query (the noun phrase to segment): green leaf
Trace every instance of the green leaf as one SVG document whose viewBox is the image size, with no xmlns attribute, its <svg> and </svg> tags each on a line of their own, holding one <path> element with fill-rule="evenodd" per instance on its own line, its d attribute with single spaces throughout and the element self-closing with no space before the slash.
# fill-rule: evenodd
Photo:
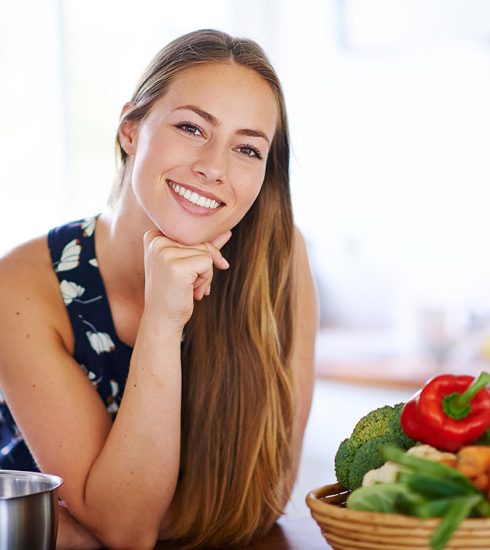
<svg viewBox="0 0 490 550">
<path fill-rule="evenodd" d="M 449 507 L 441 522 L 435 530 L 431 539 L 431 546 L 432 550 L 443 550 L 447 543 L 462 521 L 463 521 L 468 517 L 475 506 L 481 502 L 482 496 L 474 495 L 470 496 L 455 498 L 453 503 Z"/>
<path fill-rule="evenodd" d="M 398 497 L 407 490 L 406 485 L 399 483 L 393 483 L 391 484 L 379 484 L 365 487 L 361 487 L 353 491 L 349 496 L 347 500 L 347 507 L 351 509 L 366 511 L 389 513 L 397 513 L 396 502 Z"/>
</svg>

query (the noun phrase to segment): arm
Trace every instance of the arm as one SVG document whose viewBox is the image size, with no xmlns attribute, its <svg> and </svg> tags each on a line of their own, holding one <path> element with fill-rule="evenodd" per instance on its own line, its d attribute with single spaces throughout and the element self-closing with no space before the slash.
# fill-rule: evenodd
<svg viewBox="0 0 490 550">
<path fill-rule="evenodd" d="M 77 522 L 75 518 L 70 513 L 66 507 L 58 505 L 58 530 L 56 544 L 56 550 L 94 550 L 102 548 L 102 544 Z"/>
<path fill-rule="evenodd" d="M 300 233 L 296 229 L 294 245 L 294 273 L 295 303 L 293 312 L 294 318 L 294 336 L 292 352 L 292 361 L 293 383 L 295 391 L 295 420 L 293 428 L 293 466 L 287 484 L 287 493 L 285 497 L 285 505 L 289 498 L 295 483 L 300 460 L 303 438 L 311 406 L 312 395 L 314 384 L 314 362 L 315 342 L 318 325 L 318 315 L 317 296 L 310 268 L 304 240 Z"/>
<path fill-rule="evenodd" d="M 200 299 L 212 277 L 213 262 L 221 265 L 217 249 L 210 252 L 207 247 L 182 247 L 153 233 L 145 241 L 145 306 L 134 350 L 126 387 L 117 418 L 113 425 L 98 395 L 69 353 L 71 332 L 55 278 L 50 267 L 45 243 L 26 246 L 0 263 L 0 302 L 0 384 L 10 408 L 37 462 L 43 471 L 55 472 L 66 480 L 59 494 L 76 520 L 107 547 L 153 548 L 159 525 L 169 506 L 175 489 L 179 465 L 180 445 L 180 344 L 182 328 L 192 312 L 193 298 Z"/>
</svg>

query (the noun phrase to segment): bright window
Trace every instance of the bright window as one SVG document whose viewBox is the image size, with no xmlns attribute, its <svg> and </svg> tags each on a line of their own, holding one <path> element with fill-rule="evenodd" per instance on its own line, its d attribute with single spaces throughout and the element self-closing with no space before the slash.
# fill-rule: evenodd
<svg viewBox="0 0 490 550">
<path fill-rule="evenodd" d="M 0 24 L 0 95 L 2 110 L 0 201 L 0 252 L 63 221 L 92 214 L 103 208 L 114 177 L 114 134 L 121 108 L 146 64 L 158 49 L 174 37 L 196 28 L 211 27 L 256 39 L 267 50 L 283 81 L 288 105 L 293 149 L 292 184 L 296 221 L 307 239 L 322 301 L 322 337 L 318 352 L 329 364 L 369 357 L 374 360 L 403 356 L 485 365 L 486 332 L 490 322 L 490 256 L 487 252 L 487 237 L 490 233 L 489 153 L 490 149 L 490 4 L 484 0 L 373 1 L 351 0 L 190 1 L 173 3 L 154 0 L 128 1 L 18 0 L 4 2 Z"/>
</svg>

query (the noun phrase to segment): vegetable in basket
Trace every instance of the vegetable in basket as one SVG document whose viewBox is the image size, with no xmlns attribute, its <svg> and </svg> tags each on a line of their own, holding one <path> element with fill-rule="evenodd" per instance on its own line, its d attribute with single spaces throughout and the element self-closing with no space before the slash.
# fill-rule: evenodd
<svg viewBox="0 0 490 550">
<path fill-rule="evenodd" d="M 469 376 L 440 375 L 433 378 L 405 404 L 401 403 L 393 407 L 385 406 L 369 413 L 357 423 L 350 437 L 342 442 L 335 457 L 336 477 L 342 486 L 352 491 L 347 500 L 347 508 L 366 511 L 403 514 L 423 518 L 442 518 L 432 536 L 431 545 L 432 550 L 442 550 L 462 521 L 469 517 L 490 517 L 490 392 L 486 387 L 490 382 L 490 374 L 483 372 L 476 378 Z"/>
<path fill-rule="evenodd" d="M 350 437 L 342 441 L 335 456 L 335 469 L 338 482 L 345 488 L 351 490 L 360 486 L 366 472 L 382 466 L 386 461 L 379 452 L 380 445 L 390 443 L 397 445 L 404 449 L 408 449 L 416 443 L 403 432 L 400 425 L 400 419 L 404 403 L 400 403 L 392 407 L 387 405 L 370 412 L 360 419 L 354 428 Z"/>
<path fill-rule="evenodd" d="M 430 445 L 442 450 L 455 451 L 466 445 L 475 441 L 487 432 L 490 426 L 490 391 L 485 387 L 490 381 L 490 375 L 483 371 L 476 380 L 469 376 L 457 376 L 445 374 L 430 379 L 422 389 L 414 395 L 404 407 L 401 416 L 401 425 L 405 434 L 412 438 Z"/>
<path fill-rule="evenodd" d="M 484 494 L 475 487 L 466 476 L 456 469 L 440 463 L 407 454 L 402 449 L 391 446 L 385 446 L 380 450 L 384 459 L 399 464 L 402 468 L 395 483 L 381 484 L 358 488 L 350 494 L 347 500 L 347 508 L 365 511 L 408 514 L 421 518 L 443 517 L 431 539 L 431 549 L 442 550 L 461 522 L 469 516 L 481 517 L 490 515 L 489 506 Z"/>
</svg>

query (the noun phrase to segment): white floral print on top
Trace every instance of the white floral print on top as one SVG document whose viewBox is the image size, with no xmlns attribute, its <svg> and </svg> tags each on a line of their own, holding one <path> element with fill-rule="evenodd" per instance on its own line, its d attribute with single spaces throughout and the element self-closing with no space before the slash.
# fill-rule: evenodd
<svg viewBox="0 0 490 550">
<path fill-rule="evenodd" d="M 78 239 L 72 239 L 64 248 L 62 252 L 61 258 L 57 264 L 56 268 L 55 268 L 57 272 L 66 271 L 76 268 L 79 264 L 80 253 L 82 248 Z"/>
<path fill-rule="evenodd" d="M 60 284 L 60 288 L 65 305 L 71 305 L 72 301 L 78 298 L 84 294 L 85 290 L 82 286 L 76 284 L 76 283 L 64 280 Z"/>
<path fill-rule="evenodd" d="M 99 332 L 87 331 L 86 334 L 91 346 L 97 354 L 105 353 L 113 351 L 115 349 L 115 345 L 112 340 L 108 333 L 103 332 Z"/>
<path fill-rule="evenodd" d="M 109 413 L 114 414 L 118 412 L 119 406 L 115 398 L 119 393 L 119 384 L 114 380 L 110 380 L 111 391 L 111 395 L 106 399 L 107 405 L 107 409 Z"/>
<path fill-rule="evenodd" d="M 96 218 L 95 217 L 91 217 L 86 219 L 81 223 L 81 228 L 83 231 L 83 235 L 91 237 L 94 231 L 96 222 Z"/>
</svg>

